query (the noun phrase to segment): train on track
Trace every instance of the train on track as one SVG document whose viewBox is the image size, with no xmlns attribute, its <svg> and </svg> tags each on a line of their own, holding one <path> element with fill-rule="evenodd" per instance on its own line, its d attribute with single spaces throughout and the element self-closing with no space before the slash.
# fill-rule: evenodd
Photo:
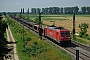
<svg viewBox="0 0 90 60">
<path fill-rule="evenodd" d="M 24 20 L 25 19 L 17 18 L 17 17 L 10 16 L 12 18 L 21 23 L 21 24 L 24 24 L 27 27 L 38 33 L 40 31 L 41 33 L 45 37 L 51 38 L 53 40 L 61 44 L 67 44 L 67 43 L 70 44 L 71 43 L 70 31 L 69 30 L 62 27 L 57 27 L 57 26 L 43 26 L 42 28 L 40 28 L 40 30 L 39 30 L 39 24 L 36 24 L 37 23 L 31 22 L 32 21 Z M 40 30 L 41 30 L 41 31 Z"/>
</svg>

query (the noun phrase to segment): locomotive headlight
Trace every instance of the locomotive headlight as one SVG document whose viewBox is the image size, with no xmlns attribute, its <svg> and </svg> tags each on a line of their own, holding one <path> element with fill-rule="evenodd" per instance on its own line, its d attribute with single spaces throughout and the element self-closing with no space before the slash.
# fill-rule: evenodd
<svg viewBox="0 0 90 60">
<path fill-rule="evenodd" d="M 63 39 L 65 37 L 60 37 Z"/>
<path fill-rule="evenodd" d="M 68 38 L 70 38 L 69 36 Z"/>
</svg>

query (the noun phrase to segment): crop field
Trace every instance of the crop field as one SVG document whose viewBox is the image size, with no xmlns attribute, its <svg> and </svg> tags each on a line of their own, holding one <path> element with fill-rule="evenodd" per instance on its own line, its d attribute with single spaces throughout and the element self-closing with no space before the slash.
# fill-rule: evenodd
<svg viewBox="0 0 90 60">
<path fill-rule="evenodd" d="M 52 25 L 54 22 L 49 22 L 51 21 L 55 21 L 55 24 L 57 26 L 61 26 L 65 28 L 70 30 L 71 32 L 72 30 L 72 28 L 73 24 L 72 26 L 73 20 L 72 22 L 73 18 L 73 15 L 51 15 L 53 16 L 55 17 L 44 17 L 42 19 L 43 23 L 48 25 Z M 89 29 L 88 27 L 87 32 L 90 36 L 90 15 L 76 15 L 75 19 L 76 21 L 75 25 L 76 24 L 75 28 L 76 26 L 76 32 L 79 32 L 81 30 L 78 28 L 79 24 L 84 23 L 84 22 L 89 24 Z M 54 16 L 59 16 L 57 17 Z M 51 16 L 50 14 L 49 16 Z"/>
</svg>

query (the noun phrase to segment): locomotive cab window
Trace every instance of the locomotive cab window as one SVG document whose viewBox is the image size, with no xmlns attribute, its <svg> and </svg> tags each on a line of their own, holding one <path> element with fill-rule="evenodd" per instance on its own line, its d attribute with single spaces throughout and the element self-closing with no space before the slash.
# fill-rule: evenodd
<svg viewBox="0 0 90 60">
<path fill-rule="evenodd" d="M 69 35 L 71 33 L 67 32 L 61 32 L 61 36 Z"/>
</svg>

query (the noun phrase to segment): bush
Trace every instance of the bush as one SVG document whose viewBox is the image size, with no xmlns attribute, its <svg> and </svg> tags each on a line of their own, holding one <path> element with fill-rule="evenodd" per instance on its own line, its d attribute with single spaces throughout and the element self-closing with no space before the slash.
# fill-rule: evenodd
<svg viewBox="0 0 90 60">
<path fill-rule="evenodd" d="M 35 57 L 41 53 L 46 51 L 46 50 L 43 46 L 39 44 L 35 41 L 30 45 L 30 46 L 26 48 L 27 54 L 30 56 L 34 56 Z"/>
<path fill-rule="evenodd" d="M 30 40 L 32 40 L 30 36 L 25 36 L 24 41 L 25 41 L 25 45 L 27 45 Z"/>
<path fill-rule="evenodd" d="M 88 36 L 90 36 L 86 33 L 83 35 Z"/>
<path fill-rule="evenodd" d="M 79 33 L 79 37 L 87 39 L 90 37 L 88 37 L 89 35 L 87 33 L 81 32 Z"/>
<path fill-rule="evenodd" d="M 7 42 L 5 37 L 4 36 L 5 30 L 6 32 L 7 25 L 6 21 L 2 20 L 0 20 L 0 60 L 1 60 L 1 57 L 5 56 L 3 55 L 9 52 L 4 50 L 6 50 L 6 46 Z"/>
<path fill-rule="evenodd" d="M 82 35 L 82 38 L 86 38 L 86 36 L 84 35 Z"/>
<path fill-rule="evenodd" d="M 88 36 L 87 39 L 90 40 L 90 36 Z"/>
<path fill-rule="evenodd" d="M 79 33 L 79 37 L 82 37 L 82 33 Z"/>
</svg>

